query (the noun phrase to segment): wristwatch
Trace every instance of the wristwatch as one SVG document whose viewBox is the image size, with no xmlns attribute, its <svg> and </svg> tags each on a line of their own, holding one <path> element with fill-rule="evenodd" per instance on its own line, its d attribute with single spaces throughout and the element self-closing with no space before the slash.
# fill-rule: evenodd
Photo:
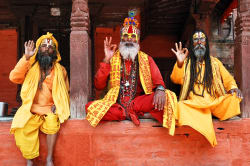
<svg viewBox="0 0 250 166">
<path fill-rule="evenodd" d="M 162 85 L 158 85 L 160 86 L 157 86 L 156 90 L 166 91 L 165 90 L 165 89 Z"/>
</svg>

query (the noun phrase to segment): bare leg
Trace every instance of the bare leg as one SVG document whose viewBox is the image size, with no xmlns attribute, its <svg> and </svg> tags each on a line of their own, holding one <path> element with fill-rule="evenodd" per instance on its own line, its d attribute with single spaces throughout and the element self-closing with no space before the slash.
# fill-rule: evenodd
<svg viewBox="0 0 250 166">
<path fill-rule="evenodd" d="M 48 134 L 47 137 L 47 146 L 48 150 L 47 159 L 46 166 L 54 166 L 53 162 L 53 158 L 52 158 L 54 147 L 57 137 L 57 133 L 55 134 Z"/>
<path fill-rule="evenodd" d="M 33 161 L 29 159 L 27 159 L 27 166 L 33 166 Z"/>
</svg>

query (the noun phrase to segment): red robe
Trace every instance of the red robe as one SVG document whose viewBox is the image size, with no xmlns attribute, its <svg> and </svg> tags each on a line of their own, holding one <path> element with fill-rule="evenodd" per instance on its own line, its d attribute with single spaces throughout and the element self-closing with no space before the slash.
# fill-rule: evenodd
<svg viewBox="0 0 250 166">
<path fill-rule="evenodd" d="M 159 111 L 160 110 L 155 110 L 154 107 L 153 103 L 154 93 L 145 96 L 141 83 L 139 78 L 137 84 L 137 89 L 136 94 L 134 100 L 132 100 L 132 108 L 136 115 L 136 116 L 141 115 L 142 115 L 147 112 L 148 112 L 157 120 L 161 123 L 162 123 L 163 119 L 163 110 Z M 103 90 L 107 85 L 107 83 L 111 68 L 110 64 L 105 63 L 101 62 L 98 70 L 95 76 L 94 81 L 95 88 L 99 90 Z M 109 121 L 116 120 L 120 121 L 126 119 L 126 115 L 125 110 L 120 104 L 116 103 L 111 106 L 109 110 L 102 119 L 102 121 Z M 151 76 L 153 85 L 153 89 L 160 85 L 165 86 L 160 72 L 152 57 L 148 56 L 149 63 L 151 71 Z M 132 62 L 133 61 L 128 60 L 125 61 L 126 71 L 130 73 Z M 87 111 L 88 106 L 92 103 L 92 101 L 85 105 Z"/>
</svg>

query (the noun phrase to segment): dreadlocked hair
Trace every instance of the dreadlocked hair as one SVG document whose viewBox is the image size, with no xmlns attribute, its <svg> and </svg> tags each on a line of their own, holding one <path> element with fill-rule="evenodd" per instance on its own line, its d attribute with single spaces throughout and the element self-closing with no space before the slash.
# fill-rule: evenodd
<svg viewBox="0 0 250 166">
<path fill-rule="evenodd" d="M 185 68 L 187 68 L 188 63 L 191 62 L 190 69 L 190 81 L 187 94 L 189 95 L 189 94 L 192 90 L 194 94 L 200 96 L 204 96 L 204 92 L 206 89 L 208 93 L 212 96 L 214 96 L 214 93 L 212 85 L 213 78 L 212 71 L 211 60 L 209 50 L 209 44 L 207 36 L 203 30 L 196 30 L 191 37 L 189 41 L 189 54 Z M 202 94 L 197 94 L 194 89 L 194 85 L 198 80 L 198 74 L 196 66 L 197 59 L 195 55 L 194 56 L 193 45 L 193 35 L 198 32 L 201 32 L 205 34 L 206 36 L 206 51 L 204 56 L 205 64 L 205 69 L 204 76 L 202 81 L 203 89 Z"/>
</svg>

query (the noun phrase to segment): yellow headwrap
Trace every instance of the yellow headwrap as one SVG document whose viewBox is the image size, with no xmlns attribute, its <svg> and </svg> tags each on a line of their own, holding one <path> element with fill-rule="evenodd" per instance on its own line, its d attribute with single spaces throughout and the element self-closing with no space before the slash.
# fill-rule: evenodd
<svg viewBox="0 0 250 166">
<path fill-rule="evenodd" d="M 41 44 L 44 39 L 51 39 L 55 45 L 56 47 L 57 54 L 57 58 L 56 62 L 59 62 L 61 59 L 61 57 L 58 50 L 58 43 L 56 39 L 54 38 L 52 33 L 47 32 L 47 33 L 46 35 L 42 35 L 36 42 L 36 48 L 35 55 L 30 58 L 30 62 L 32 65 L 35 61 L 36 56 L 39 48 Z"/>
<path fill-rule="evenodd" d="M 59 119 L 61 123 L 62 123 L 69 118 L 70 114 L 69 99 L 69 95 L 65 82 L 63 73 L 62 66 L 58 63 L 61 59 L 58 49 L 58 43 L 51 33 L 48 32 L 47 34 L 42 36 L 37 40 L 36 44 L 36 48 L 35 55 L 30 58 L 30 64 L 36 63 L 30 68 L 30 69 L 26 75 L 25 79 L 23 83 L 21 91 L 22 105 L 18 110 L 14 117 L 11 128 L 11 133 L 14 133 L 15 129 L 18 128 L 23 128 L 32 115 L 30 111 L 33 101 L 34 98 L 37 91 L 39 79 L 40 79 L 40 68 L 38 62 L 35 63 L 35 58 L 37 54 L 39 47 L 41 43 L 44 39 L 51 39 L 55 45 L 56 47 L 57 55 L 57 59 L 54 65 L 54 78 L 52 88 L 52 95 L 54 103 L 56 107 L 56 114 L 58 114 Z"/>
</svg>

